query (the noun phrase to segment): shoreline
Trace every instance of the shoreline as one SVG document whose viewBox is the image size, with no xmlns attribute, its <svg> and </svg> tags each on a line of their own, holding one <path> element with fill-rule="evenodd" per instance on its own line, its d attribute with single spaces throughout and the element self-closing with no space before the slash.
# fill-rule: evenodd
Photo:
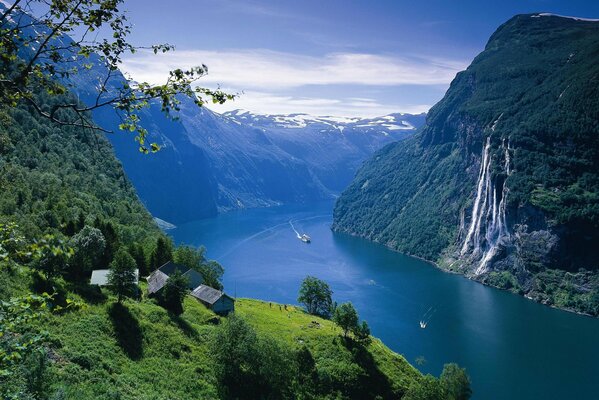
<svg viewBox="0 0 599 400">
<path fill-rule="evenodd" d="M 364 240 L 386 248 L 393 252 L 417 259 L 431 265 L 442 272 L 461 276 L 464 278 L 487 287 L 510 293 L 512 294 L 549 308 L 574 314 L 595 319 L 599 319 L 599 316 L 596 316 L 569 308 L 564 308 L 553 305 L 543 303 L 534 299 L 526 293 L 522 294 L 515 293 L 507 289 L 494 286 L 460 272 L 454 271 L 441 267 L 437 262 L 426 259 L 422 257 L 403 252 L 390 246 L 374 240 L 371 240 L 361 235 L 354 232 L 343 231 L 334 229 L 332 225 L 330 227 L 331 231 L 337 234 L 343 234 Z"/>
</svg>

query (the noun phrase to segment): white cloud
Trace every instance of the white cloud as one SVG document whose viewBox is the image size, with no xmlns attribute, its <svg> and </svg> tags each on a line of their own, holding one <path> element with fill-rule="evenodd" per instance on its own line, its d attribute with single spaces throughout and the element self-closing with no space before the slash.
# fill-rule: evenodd
<svg viewBox="0 0 599 400">
<path fill-rule="evenodd" d="M 148 52 L 140 52 L 124 61 L 122 68 L 136 80 L 157 83 L 163 82 L 168 71 L 177 68 L 187 68 L 202 64 L 209 65 L 209 75 L 201 79 L 204 84 L 218 84 L 239 90 L 296 88 L 307 85 L 327 85 L 342 84 L 365 85 L 403 85 L 407 84 L 422 85 L 449 84 L 457 72 L 465 68 L 466 63 L 460 61 L 428 58 L 412 58 L 353 53 L 334 53 L 319 57 L 292 54 L 267 50 L 237 50 L 217 51 L 191 50 L 156 55 Z"/>
<path fill-rule="evenodd" d="M 428 110 L 432 104 L 389 104 L 388 99 L 352 96 L 343 95 L 350 89 L 358 95 L 358 88 L 367 89 L 398 87 L 403 85 L 444 86 L 449 84 L 457 72 L 464 69 L 467 64 L 461 61 L 419 57 L 405 57 L 352 53 L 333 53 L 318 57 L 258 49 L 254 50 L 225 50 L 221 51 L 189 50 L 156 55 L 148 52 L 141 52 L 126 59 L 122 68 L 134 80 L 155 83 L 163 83 L 168 71 L 177 68 L 188 68 L 202 64 L 208 65 L 210 73 L 199 81 L 200 85 L 214 88 L 218 85 L 230 93 L 243 93 L 238 99 L 221 106 L 210 106 L 218 112 L 239 108 L 246 109 L 256 113 L 275 114 L 300 112 L 319 115 L 354 116 L 376 116 L 396 112 L 420 113 Z"/>
<path fill-rule="evenodd" d="M 430 110 L 430 105 L 422 104 L 383 104 L 371 99 L 373 101 L 357 101 L 351 98 L 341 98 L 337 99 L 329 98 L 299 97 L 279 95 L 262 92 L 248 91 L 234 101 L 228 102 L 223 105 L 210 105 L 209 108 L 218 112 L 222 112 L 237 109 L 249 110 L 259 114 L 280 114 L 303 113 L 321 116 L 368 117 L 374 117 L 392 113 L 403 112 L 416 114 Z"/>
</svg>

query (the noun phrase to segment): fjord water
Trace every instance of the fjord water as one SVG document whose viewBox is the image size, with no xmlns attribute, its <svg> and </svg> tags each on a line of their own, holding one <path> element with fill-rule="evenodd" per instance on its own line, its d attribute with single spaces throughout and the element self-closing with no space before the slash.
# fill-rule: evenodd
<svg viewBox="0 0 599 400">
<path fill-rule="evenodd" d="M 177 243 L 196 245 L 204 244 L 208 249 L 208 256 L 221 262 L 226 269 L 224 280 L 226 291 L 233 295 L 295 304 L 300 281 L 307 275 L 315 275 L 331 284 L 336 302 L 352 301 L 361 317 L 368 321 L 373 333 L 423 372 L 439 375 L 444 363 L 455 362 L 466 368 L 473 381 L 474 399 L 582 399 L 599 398 L 599 320 L 546 307 L 513 294 L 484 286 L 457 275 L 445 273 L 423 261 L 393 252 L 382 246 L 360 239 L 330 232 L 332 203 L 328 202 L 304 206 L 285 206 L 228 213 L 217 217 L 185 224 L 170 232 Z M 289 223 L 290 219 L 299 232 L 312 236 L 312 244 L 301 243 Z M 425 329 L 420 328 L 419 322 L 423 319 L 429 321 Z M 426 360 L 422 366 L 415 363 L 419 356 Z"/>
</svg>

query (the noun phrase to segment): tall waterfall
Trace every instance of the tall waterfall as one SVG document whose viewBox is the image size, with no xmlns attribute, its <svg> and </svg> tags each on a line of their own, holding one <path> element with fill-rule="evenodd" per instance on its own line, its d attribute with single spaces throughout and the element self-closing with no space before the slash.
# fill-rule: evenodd
<svg viewBox="0 0 599 400">
<path fill-rule="evenodd" d="M 506 222 L 506 210 L 508 189 L 504 179 L 492 179 L 491 172 L 492 160 L 490 155 L 491 143 L 489 136 L 483 149 L 481 165 L 477 185 L 477 189 L 468 230 L 461 248 L 461 256 L 471 255 L 473 259 L 480 260 L 475 273 L 480 274 L 485 272 L 489 262 L 497 252 L 499 244 L 502 238 L 509 237 L 509 233 Z M 504 139 L 502 146 L 504 153 L 503 169 L 506 175 L 511 174 L 509 146 Z"/>
</svg>

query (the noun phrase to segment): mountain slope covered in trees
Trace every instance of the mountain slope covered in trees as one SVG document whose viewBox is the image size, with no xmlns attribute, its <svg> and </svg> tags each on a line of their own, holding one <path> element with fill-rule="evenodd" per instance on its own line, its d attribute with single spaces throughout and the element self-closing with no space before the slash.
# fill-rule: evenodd
<svg viewBox="0 0 599 400">
<path fill-rule="evenodd" d="M 516 16 L 500 27 L 491 37 L 485 49 L 466 70 L 458 74 L 444 98 L 432 108 L 423 131 L 405 141 L 389 145 L 374 155 L 363 167 L 335 205 L 333 229 L 367 238 L 403 252 L 435 261 L 443 268 L 461 273 L 483 282 L 520 293 L 547 304 L 595 315 L 599 315 L 599 254 L 595 251 L 599 243 L 599 22 L 541 14 Z"/>
</svg>

